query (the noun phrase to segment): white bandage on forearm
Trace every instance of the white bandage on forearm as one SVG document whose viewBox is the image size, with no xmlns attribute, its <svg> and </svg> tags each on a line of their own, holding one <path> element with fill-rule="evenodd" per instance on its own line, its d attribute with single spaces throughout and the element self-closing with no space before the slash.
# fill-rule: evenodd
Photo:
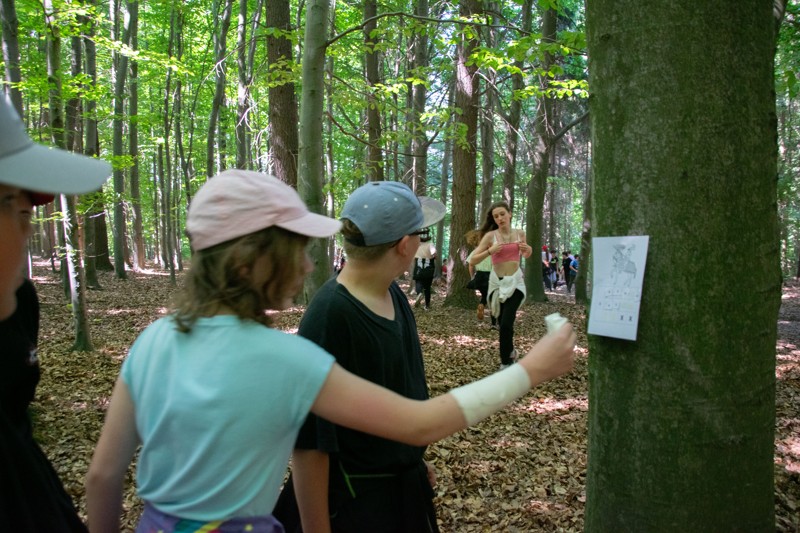
<svg viewBox="0 0 800 533">
<path fill-rule="evenodd" d="M 501 409 L 513 401 L 523 396 L 530 390 L 531 382 L 525 369 L 519 364 L 513 364 L 507 368 L 478 381 L 457 388 L 450 391 L 461 409 L 468 424 L 473 425 Z"/>
</svg>

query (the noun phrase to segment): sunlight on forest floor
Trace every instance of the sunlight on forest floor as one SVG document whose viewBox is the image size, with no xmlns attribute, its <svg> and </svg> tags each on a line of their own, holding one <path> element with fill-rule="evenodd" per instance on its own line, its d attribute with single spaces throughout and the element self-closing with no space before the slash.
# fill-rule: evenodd
<svg viewBox="0 0 800 533">
<path fill-rule="evenodd" d="M 428 447 L 427 458 L 437 469 L 436 506 L 442 533 L 457 533 L 477 531 L 582 532 L 585 497 L 588 404 L 587 337 L 585 331 L 579 331 L 575 372 L 538 388 L 509 408 L 479 424 Z M 156 270 L 128 273 L 128 280 L 117 280 L 111 272 L 98 273 L 103 290 L 90 290 L 88 308 L 95 350 L 91 352 L 69 352 L 72 341 L 71 319 L 58 276 L 52 272 L 48 261 L 36 261 L 34 274 L 43 309 L 39 351 L 42 364 L 42 379 L 34 406 L 37 434 L 83 516 L 85 512 L 83 481 L 107 406 L 109 394 L 130 345 L 144 327 L 167 312 L 167 304 L 175 290 L 167 274 Z M 784 286 L 780 315 L 777 322 L 775 461 L 776 531 L 800 532 L 800 311 L 800 283 L 793 281 Z M 476 319 L 475 310 L 442 308 L 443 289 L 439 286 L 429 311 L 415 309 L 431 395 L 436 395 L 497 370 L 497 333 Z M 561 289 L 548 295 L 549 302 L 524 307 L 517 320 L 515 344 L 518 350 L 528 349 L 544 332 L 544 316 L 556 310 L 576 324 L 586 324 L 586 311 Z M 124 528 L 131 531 L 141 512 L 141 501 L 135 496 L 131 469 L 124 498 Z M 280 313 L 269 313 L 278 329 L 295 333 L 304 308 L 297 306 Z"/>
</svg>

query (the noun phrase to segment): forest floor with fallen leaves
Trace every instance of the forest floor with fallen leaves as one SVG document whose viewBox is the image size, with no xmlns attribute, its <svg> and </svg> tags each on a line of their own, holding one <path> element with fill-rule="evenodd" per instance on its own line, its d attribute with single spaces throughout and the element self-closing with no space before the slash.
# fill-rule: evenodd
<svg viewBox="0 0 800 533">
<path fill-rule="evenodd" d="M 545 333 L 543 317 L 557 311 L 579 326 L 578 355 L 573 373 L 538 388 L 507 409 L 477 425 L 430 446 L 427 456 L 438 472 L 437 511 L 442 532 L 578 532 L 583 530 L 587 455 L 587 424 L 588 398 L 586 310 L 561 288 L 548 294 L 549 302 L 522 306 L 516 322 L 516 346 L 524 350 Z M 40 295 L 42 315 L 39 349 L 42 377 L 33 411 L 37 436 L 85 518 L 84 479 L 119 368 L 133 339 L 151 322 L 165 313 L 173 288 L 167 274 L 158 270 L 130 274 L 127 281 L 116 280 L 111 273 L 101 274 L 102 290 L 89 291 L 89 312 L 94 352 L 70 352 L 73 340 L 71 317 L 57 275 L 51 272 L 47 263 L 36 263 L 33 277 Z M 793 280 L 785 285 L 778 324 L 775 464 L 777 532 L 800 532 L 800 284 Z M 430 311 L 415 311 L 432 396 L 484 376 L 498 369 L 497 333 L 489 329 L 488 320 L 478 323 L 474 311 L 442 307 L 443 292 L 441 286 Z M 124 501 L 126 530 L 133 530 L 142 508 L 134 493 L 131 467 Z M 277 327 L 294 333 L 303 309 L 297 307 L 277 315 Z"/>
</svg>

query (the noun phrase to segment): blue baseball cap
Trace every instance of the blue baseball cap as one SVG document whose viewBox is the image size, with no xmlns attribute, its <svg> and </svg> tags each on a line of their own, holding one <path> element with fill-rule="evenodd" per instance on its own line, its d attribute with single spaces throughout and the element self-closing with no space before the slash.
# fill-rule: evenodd
<svg viewBox="0 0 800 533">
<path fill-rule="evenodd" d="M 427 197 L 417 197 L 407 185 L 400 182 L 386 181 L 373 181 L 361 186 L 352 193 L 345 203 L 340 218 L 350 220 L 359 230 L 363 237 L 363 242 L 353 242 L 353 244 L 364 246 L 378 245 L 398 240 L 404 236 L 425 228 L 442 220 L 445 214 L 445 206 L 437 200 Z"/>
</svg>

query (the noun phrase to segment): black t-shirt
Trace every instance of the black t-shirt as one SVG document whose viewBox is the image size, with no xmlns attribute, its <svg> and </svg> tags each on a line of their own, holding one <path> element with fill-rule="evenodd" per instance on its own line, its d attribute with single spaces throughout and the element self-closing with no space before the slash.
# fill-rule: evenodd
<svg viewBox="0 0 800 533">
<path fill-rule="evenodd" d="M 395 313 L 395 320 L 389 320 L 372 312 L 334 278 L 322 286 L 308 307 L 301 321 L 298 333 L 316 343 L 332 354 L 343 368 L 363 378 L 383 386 L 408 398 L 423 400 L 428 398 L 422 354 L 413 313 L 400 287 L 394 282 L 390 287 Z M 420 462 L 426 448 L 410 446 L 332 424 L 311 414 L 301 430 L 296 445 L 300 449 L 317 449 L 330 453 L 335 453 L 348 473 L 392 472 Z"/>
<path fill-rule="evenodd" d="M 34 439 L 27 408 L 33 399 L 40 376 L 37 352 L 39 321 L 39 307 L 37 295 L 32 283 L 26 280 L 17 292 L 17 308 L 10 318 L 0 322 L 0 531 L 16 531 L 58 533 L 65 532 L 86 532 L 86 528 L 80 520 L 54 469 Z"/>
<path fill-rule="evenodd" d="M 30 434 L 30 425 L 27 409 L 34 396 L 40 377 L 37 350 L 39 323 L 39 307 L 37 295 L 34 286 L 28 279 L 17 291 L 17 308 L 9 318 L 0 322 L 0 396 L 0 408 L 9 421 L 21 432 Z"/>
</svg>

